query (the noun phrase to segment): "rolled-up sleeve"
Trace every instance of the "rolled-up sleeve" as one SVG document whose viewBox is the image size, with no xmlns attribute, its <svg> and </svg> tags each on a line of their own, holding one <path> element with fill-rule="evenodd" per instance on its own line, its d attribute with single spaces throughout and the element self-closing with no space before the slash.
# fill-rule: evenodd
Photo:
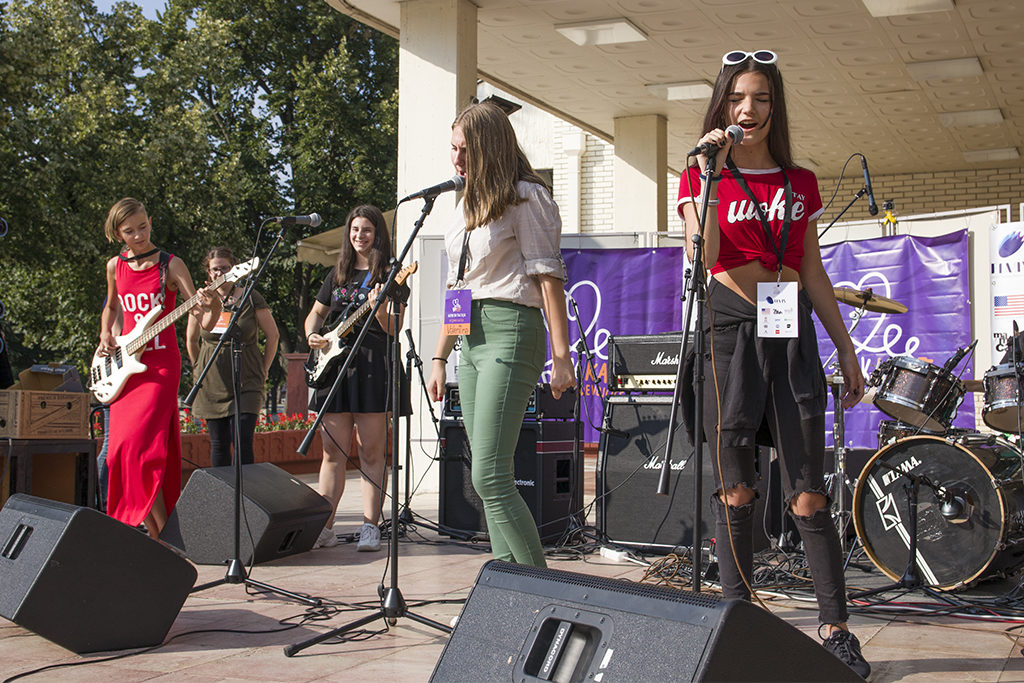
<svg viewBox="0 0 1024 683">
<path fill-rule="evenodd" d="M 519 186 L 520 195 L 526 198 L 525 202 L 516 206 L 516 219 L 513 224 L 513 229 L 524 259 L 526 275 L 545 275 L 567 281 L 567 272 L 560 250 L 561 222 L 559 211 L 549 192 L 542 186 L 535 183 L 521 182 Z"/>
</svg>

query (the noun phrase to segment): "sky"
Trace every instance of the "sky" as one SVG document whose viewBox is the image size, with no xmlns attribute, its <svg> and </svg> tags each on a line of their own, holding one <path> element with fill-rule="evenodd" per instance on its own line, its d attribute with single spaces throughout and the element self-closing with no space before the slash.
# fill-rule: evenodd
<svg viewBox="0 0 1024 683">
<path fill-rule="evenodd" d="M 166 0 L 131 0 L 132 4 L 139 5 L 142 9 L 144 14 L 147 18 L 155 20 L 158 11 L 163 12 L 166 8 Z M 98 9 L 103 12 L 109 12 L 117 0 L 94 0 Z"/>
</svg>

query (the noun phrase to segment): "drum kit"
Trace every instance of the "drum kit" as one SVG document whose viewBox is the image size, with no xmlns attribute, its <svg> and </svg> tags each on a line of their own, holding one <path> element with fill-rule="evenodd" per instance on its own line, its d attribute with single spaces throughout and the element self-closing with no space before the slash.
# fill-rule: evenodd
<svg viewBox="0 0 1024 683">
<path fill-rule="evenodd" d="M 851 515 L 859 542 L 874 565 L 902 587 L 922 586 L 946 590 L 963 588 L 985 578 L 1010 575 L 1024 566 L 1024 452 L 1021 447 L 1021 427 L 1024 423 L 1024 362 L 997 365 L 985 373 L 983 421 L 999 435 L 953 428 L 952 423 L 965 392 L 965 385 L 952 371 L 975 345 L 957 352 L 941 367 L 920 359 L 899 356 L 881 363 L 868 380 L 868 387 L 875 387 L 874 405 L 893 420 L 882 420 L 878 432 L 879 450 L 870 457 L 855 482 L 846 477 L 841 374 L 836 370 L 829 379 L 835 400 L 834 447 L 836 480 L 852 489 L 852 511 L 846 512 L 841 489 L 833 493 L 833 514 L 840 527 L 840 538 L 846 543 L 845 528 Z M 857 307 L 851 332 L 865 312 L 906 313 L 907 306 L 870 292 L 836 287 L 836 300 Z"/>
</svg>

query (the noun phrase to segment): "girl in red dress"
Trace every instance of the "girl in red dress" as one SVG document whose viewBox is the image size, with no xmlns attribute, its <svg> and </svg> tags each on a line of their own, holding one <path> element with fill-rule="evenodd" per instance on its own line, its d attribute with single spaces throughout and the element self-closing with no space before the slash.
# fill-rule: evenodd
<svg viewBox="0 0 1024 683">
<path fill-rule="evenodd" d="M 145 371 L 130 376 L 119 395 L 111 404 L 107 462 L 109 474 L 107 511 L 110 516 L 131 526 L 144 523 L 150 536 L 157 538 L 180 494 L 180 435 L 178 396 L 181 362 L 175 331 L 172 324 L 149 342 L 140 359 L 148 367 Z M 176 297 L 179 292 L 187 299 L 196 293 L 190 274 L 180 259 L 162 253 L 151 241 L 151 222 L 142 203 L 132 198 L 123 198 L 111 208 L 105 222 L 105 234 L 110 242 L 124 242 L 124 250 L 106 264 L 107 298 L 102 314 L 98 355 L 110 355 L 118 348 L 113 328 L 120 314 L 123 318 L 123 334 L 129 333 L 154 306 L 162 306 L 165 316 L 175 308 Z M 192 311 L 205 329 L 212 329 L 219 318 L 220 299 L 201 289 L 198 304 Z"/>
</svg>

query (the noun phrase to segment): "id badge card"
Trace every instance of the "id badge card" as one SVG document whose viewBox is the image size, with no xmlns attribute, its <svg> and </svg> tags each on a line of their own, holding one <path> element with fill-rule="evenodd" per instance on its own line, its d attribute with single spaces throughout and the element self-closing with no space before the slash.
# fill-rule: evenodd
<svg viewBox="0 0 1024 683">
<path fill-rule="evenodd" d="M 757 289 L 757 322 L 758 336 L 764 338 L 774 337 L 781 338 L 793 338 L 798 336 L 798 325 L 797 304 L 799 291 L 797 282 L 759 282 Z"/>
<path fill-rule="evenodd" d="M 226 331 L 232 315 L 231 311 L 222 310 L 215 326 L 211 331 L 212 334 L 221 334 Z"/>
<path fill-rule="evenodd" d="M 470 334 L 472 294 L 470 289 L 450 289 L 445 291 L 445 296 L 443 322 L 443 329 L 445 335 L 452 336 L 465 335 Z"/>
</svg>

